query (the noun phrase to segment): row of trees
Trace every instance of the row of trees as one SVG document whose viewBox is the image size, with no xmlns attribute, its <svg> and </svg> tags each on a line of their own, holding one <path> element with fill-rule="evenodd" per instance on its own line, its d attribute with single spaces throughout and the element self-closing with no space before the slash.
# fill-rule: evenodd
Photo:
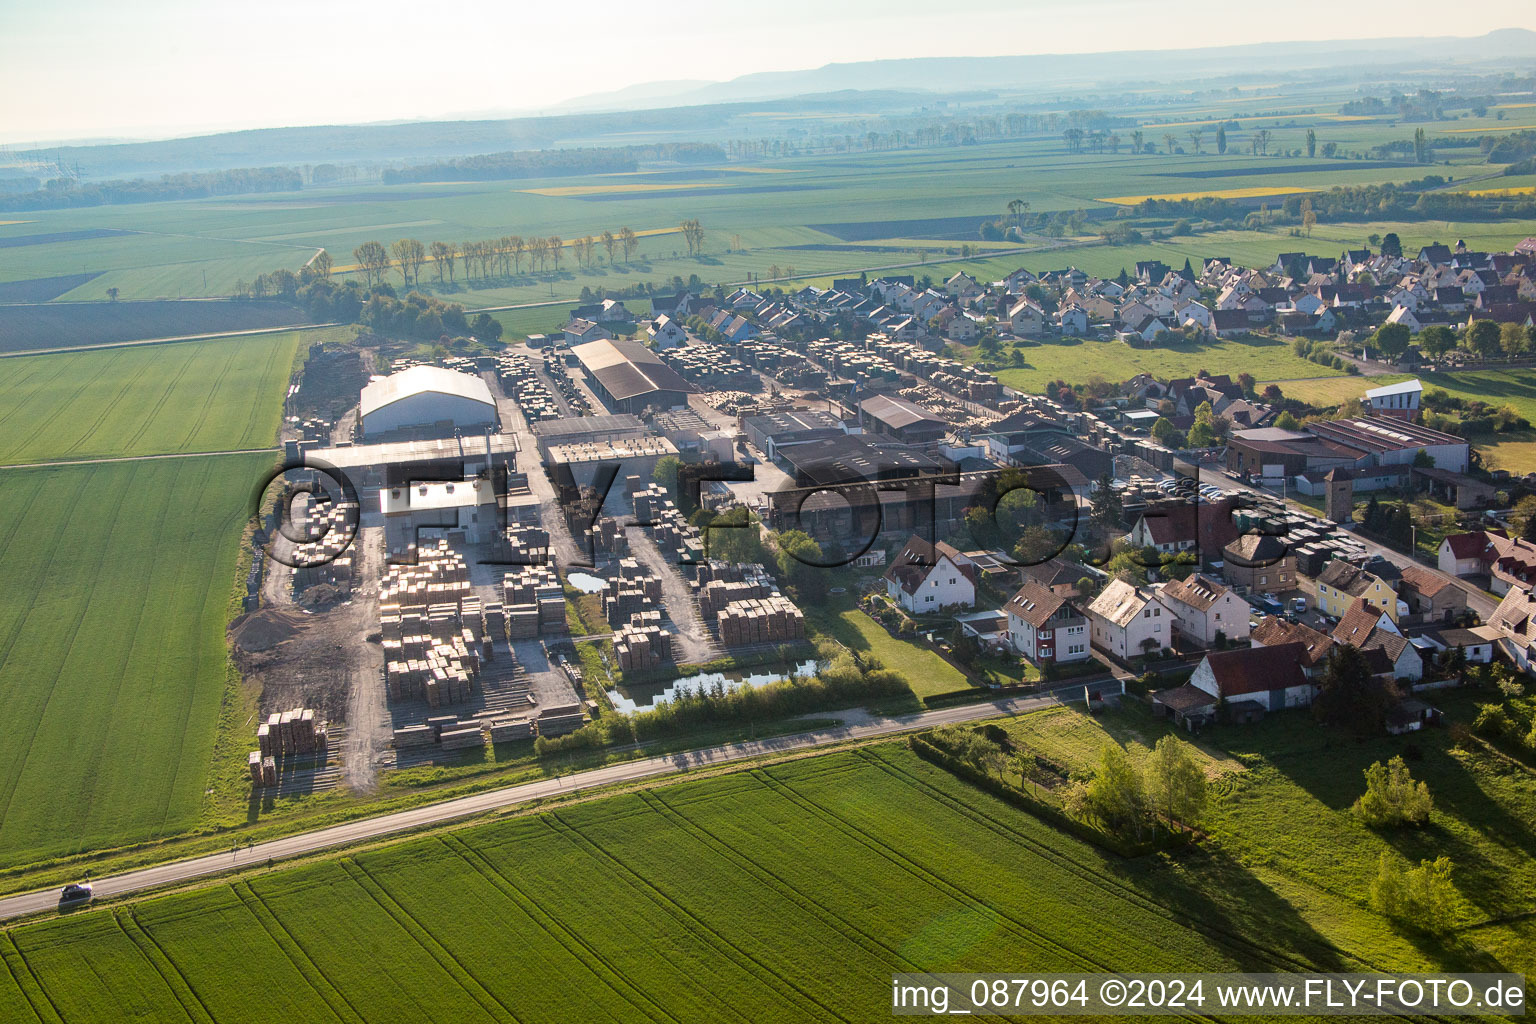
<svg viewBox="0 0 1536 1024">
<path fill-rule="evenodd" d="M 401 239 L 388 246 L 376 241 L 368 241 L 355 248 L 353 256 L 370 287 L 383 283 L 392 270 L 400 274 L 403 286 L 420 286 L 420 271 L 428 261 L 433 265 L 439 285 L 453 284 L 461 260 L 466 280 L 520 275 L 525 258 L 536 273 L 551 267 L 557 274 L 568 245 L 580 266 L 596 266 L 599 246 L 605 252 L 609 266 L 616 265 L 620 255 L 627 264 L 632 261 L 639 247 L 639 235 L 626 225 L 615 232 L 607 229 L 597 236 L 587 236 L 568 242 L 558 236 L 524 238 L 515 234 L 486 240 L 457 243 L 434 241 L 427 245 L 416 239 Z M 702 246 L 703 233 L 696 220 L 683 224 L 685 237 L 690 239 L 690 253 Z"/>
<path fill-rule="evenodd" d="M 1432 358 L 1439 358 L 1459 348 L 1479 358 L 1489 359 L 1501 356 L 1518 358 L 1536 354 L 1536 328 L 1513 322 L 1501 323 L 1485 318 L 1474 318 L 1461 330 L 1441 325 L 1424 328 L 1416 336 L 1403 324 L 1385 324 L 1372 335 L 1370 345 L 1388 360 L 1397 360 L 1415 341 L 1423 354 Z"/>
</svg>

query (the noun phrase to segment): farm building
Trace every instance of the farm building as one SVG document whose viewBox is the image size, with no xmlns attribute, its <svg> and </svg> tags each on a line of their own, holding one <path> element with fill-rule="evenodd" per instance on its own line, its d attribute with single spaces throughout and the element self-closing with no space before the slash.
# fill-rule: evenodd
<svg viewBox="0 0 1536 1024">
<path fill-rule="evenodd" d="M 906 399 L 885 395 L 877 395 L 860 402 L 860 419 L 866 430 L 906 444 L 927 444 L 942 439 L 949 429 L 947 424 L 928 410 Z"/>
<path fill-rule="evenodd" d="M 641 344 L 603 339 L 573 346 L 571 351 L 593 389 L 612 412 L 638 413 L 647 409 L 668 409 L 686 404 L 688 395 L 696 391 L 677 372 Z"/>
<path fill-rule="evenodd" d="M 372 382 L 362 390 L 360 412 L 364 436 L 371 441 L 414 438 L 451 437 L 457 434 L 480 433 L 497 428 L 498 422 L 495 402 L 486 383 L 477 376 L 432 366 L 419 365 Z"/>
</svg>

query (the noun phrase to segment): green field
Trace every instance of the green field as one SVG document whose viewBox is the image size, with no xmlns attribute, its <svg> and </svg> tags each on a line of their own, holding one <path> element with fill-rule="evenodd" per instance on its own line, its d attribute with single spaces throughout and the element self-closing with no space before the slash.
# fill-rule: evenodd
<svg viewBox="0 0 1536 1024">
<path fill-rule="evenodd" d="M 257 454 L 0 472 L 0 656 L 0 863 L 13 864 L 179 832 L 196 822 L 204 793 L 226 676 L 225 630 L 238 542 L 252 490 L 274 458 Z"/>
<path fill-rule="evenodd" d="M 1019 349 L 1027 363 L 1026 367 L 1000 369 L 997 375 L 1004 383 L 1018 389 L 1039 393 L 1055 379 L 1080 384 L 1097 375 L 1112 383 L 1121 383 L 1144 371 L 1163 379 L 1194 375 L 1199 370 L 1236 375 L 1246 371 L 1258 379 L 1313 377 L 1329 374 L 1344 375 L 1294 355 L 1289 340 L 1252 336 L 1238 338 L 1180 342 L 1147 348 L 1134 348 L 1120 340 L 1065 339 L 1028 344 Z M 978 358 L 975 348 L 962 350 L 968 362 Z"/>
<path fill-rule="evenodd" d="M 1261 379 L 1256 386 L 1261 393 L 1268 384 L 1278 384 L 1285 398 L 1300 401 L 1321 408 L 1338 405 L 1352 398 L 1362 398 L 1366 390 L 1412 378 L 1410 374 L 1390 374 L 1377 376 L 1338 376 L 1309 379 Z"/>
<path fill-rule="evenodd" d="M 1086 211 L 1085 234 L 1096 234 L 1122 208 L 1108 199 L 1143 196 L 1246 195 L 1278 207 L 1283 195 L 1338 186 L 1412 181 L 1431 171 L 1457 179 L 1456 189 L 1500 186 L 1477 146 L 1440 149 L 1433 166 L 1365 156 L 1370 147 L 1412 135 L 1392 117 L 1342 118 L 1334 112 L 1350 91 L 1288 85 L 1262 98 L 1266 113 L 1253 114 L 1253 93 L 1217 98 L 1167 94 L 1154 103 L 1125 101 L 1112 113 L 1125 119 L 1121 152 L 1069 152 L 1058 130 L 991 140 L 979 145 L 925 144 L 858 152 L 832 152 L 686 167 L 652 165 L 627 173 L 506 181 L 327 185 L 290 193 L 238 195 L 163 203 L 25 212 L 0 225 L 0 240 L 37 242 L 0 248 L 0 284 L 96 274 L 57 296 L 59 303 L 102 298 L 111 286 L 124 298 L 223 296 L 268 268 L 298 269 L 322 246 L 345 275 L 361 242 L 403 238 L 460 243 L 502 236 L 578 238 L 628 226 L 641 234 L 633 258 L 612 260 L 601 251 L 593 265 L 581 267 L 568 246 L 560 267 L 485 280 L 457 265 L 452 283 L 439 282 L 436 267 L 424 268 L 421 286 L 472 307 L 575 298 L 583 288 L 613 289 L 698 275 L 708 285 L 788 273 L 812 281 L 952 254 L 933 275 L 946 276 L 958 267 L 961 244 L 989 252 L 1013 243 L 981 241 L 979 222 L 1002 216 L 1009 200 L 1024 200 L 1033 214 Z M 1527 224 L 1416 222 L 1405 224 L 1321 224 L 1309 240 L 1275 232 L 1222 231 L 1120 248 L 1090 247 L 972 260 L 966 264 L 991 280 L 1021 264 L 1037 270 L 1073 263 L 1096 274 L 1112 274 L 1140 259 L 1226 255 L 1241 262 L 1270 262 L 1278 252 L 1301 249 L 1329 255 L 1394 229 L 1409 247 L 1434 239 L 1505 248 L 1536 230 Z M 1464 132 L 1512 130 L 1530 111 L 1509 109 L 1507 118 L 1461 118 L 1430 127 L 1443 145 Z M 707 232 L 702 255 L 689 256 L 676 228 L 686 218 L 698 218 Z M 1300 156 L 1308 129 L 1352 158 Z M 752 131 L 803 133 L 804 121 L 760 119 Z M 1236 119 L 1226 155 L 1212 153 L 1215 123 Z M 1260 129 L 1272 133 L 1272 156 L 1249 153 L 1247 140 Z M 1129 134 L 1138 124 L 1158 153 L 1128 153 Z M 1205 152 L 1183 152 L 1193 130 L 1205 131 Z M 1169 153 L 1163 135 L 1172 133 L 1179 148 Z M 91 232 L 92 237 L 49 238 L 68 232 Z M 1063 245 L 1041 235 L 1035 247 Z"/>
<path fill-rule="evenodd" d="M 830 636 L 852 650 L 877 657 L 885 667 L 898 671 L 910 682 L 913 692 L 921 697 L 963 689 L 971 685 L 965 676 L 930 647 L 920 642 L 893 637 L 877 621 L 858 609 L 807 608 L 808 623 L 817 631 Z"/>
<path fill-rule="evenodd" d="M 8 383 L 0 395 L 0 464 L 136 455 L 220 451 L 272 447 L 276 442 L 284 395 L 299 344 L 322 340 L 323 333 L 286 332 L 228 339 L 10 358 L 0 362 Z"/>
<path fill-rule="evenodd" d="M 1416 945 L 1399 936 L 1326 877 L 1291 871 L 1286 857 L 1339 818 L 1327 805 L 1264 864 L 1227 848 L 1228 831 L 1306 802 L 1315 773 L 1292 777 L 1293 763 L 1250 771 L 1224 799 L 1221 845 L 1177 858 L 1123 859 L 1068 837 L 888 743 L 599 800 L 287 870 L 13 930 L 0 941 L 9 972 L 0 972 L 0 1006 L 20 1021 L 197 1020 L 236 1024 L 287 1021 L 566 1021 L 577 1004 L 583 1020 L 869 1020 L 888 1014 L 890 974 L 899 971 L 1409 971 L 1465 965 L 1476 954 Z M 1494 949 L 1480 962 L 1489 970 L 1530 970 L 1530 946 Z M 1318 842 L 1308 862 L 1330 864 L 1332 848 Z M 1486 926 L 1469 939 L 1484 946 Z"/>
</svg>

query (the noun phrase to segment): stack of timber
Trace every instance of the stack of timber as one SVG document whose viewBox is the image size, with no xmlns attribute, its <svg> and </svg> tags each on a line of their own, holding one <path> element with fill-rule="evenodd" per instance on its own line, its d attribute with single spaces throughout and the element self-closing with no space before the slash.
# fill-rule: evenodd
<svg viewBox="0 0 1536 1024">
<path fill-rule="evenodd" d="M 657 608 L 662 600 L 662 583 L 660 578 L 635 558 L 625 558 L 620 560 L 603 593 L 603 610 L 606 621 L 616 628 L 628 623 L 634 615 Z"/>
<path fill-rule="evenodd" d="M 568 631 L 564 591 L 557 572 L 552 565 L 528 565 L 508 573 L 503 577 L 503 593 L 509 632 L 512 639 L 528 639 L 542 634 L 563 633 Z"/>
<path fill-rule="evenodd" d="M 464 558 L 441 538 L 435 545 L 421 549 L 415 565 L 392 565 L 382 580 L 380 598 L 381 629 L 387 693 L 392 700 L 425 699 L 432 708 L 469 701 L 479 679 L 484 643 L 485 619 L 478 596 L 473 592 Z"/>
<path fill-rule="evenodd" d="M 722 642 L 729 647 L 751 646 L 756 644 L 793 642 L 804 639 L 805 633 L 803 614 L 789 599 L 778 593 L 767 597 L 733 601 L 721 608 L 716 621 L 716 628 Z"/>
<path fill-rule="evenodd" d="M 660 627 L 660 611 L 638 614 L 616 632 L 613 641 L 616 660 L 621 671 L 633 671 L 657 669 L 673 661 L 672 636 Z"/>
</svg>

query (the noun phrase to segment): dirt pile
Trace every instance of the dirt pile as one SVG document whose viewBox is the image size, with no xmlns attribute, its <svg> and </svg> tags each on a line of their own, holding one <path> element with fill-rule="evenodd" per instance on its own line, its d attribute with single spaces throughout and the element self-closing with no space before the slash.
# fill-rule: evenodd
<svg viewBox="0 0 1536 1024">
<path fill-rule="evenodd" d="M 233 641 L 243 652 L 257 653 L 271 650 L 292 639 L 301 631 L 306 617 L 298 612 L 266 608 L 241 617 L 231 625 L 230 634 Z"/>
</svg>

